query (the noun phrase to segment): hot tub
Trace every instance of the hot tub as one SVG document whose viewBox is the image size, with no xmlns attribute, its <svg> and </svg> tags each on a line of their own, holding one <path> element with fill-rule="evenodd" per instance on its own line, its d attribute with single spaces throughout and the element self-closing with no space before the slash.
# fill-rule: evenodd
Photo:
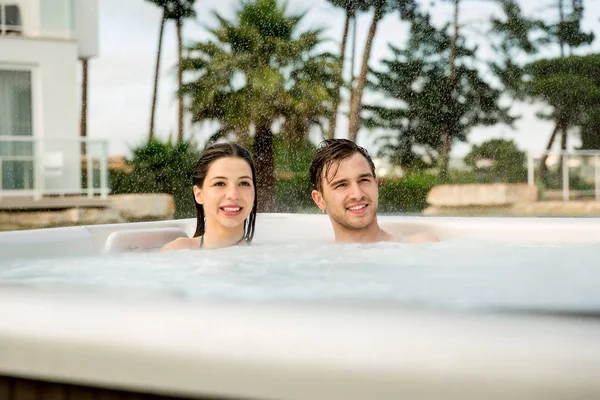
<svg viewBox="0 0 600 400">
<path fill-rule="evenodd" d="M 600 266 L 600 222 L 591 219 L 447 218 L 383 216 L 379 224 L 393 234 L 432 232 L 443 240 L 438 243 L 419 244 L 333 245 L 330 223 L 325 215 L 259 214 L 253 246 L 195 252 L 157 253 L 156 249 L 167 240 L 194 230 L 194 220 L 81 227 L 0 233 L 0 398 L 99 398 L 379 399 L 600 398 Z"/>
</svg>

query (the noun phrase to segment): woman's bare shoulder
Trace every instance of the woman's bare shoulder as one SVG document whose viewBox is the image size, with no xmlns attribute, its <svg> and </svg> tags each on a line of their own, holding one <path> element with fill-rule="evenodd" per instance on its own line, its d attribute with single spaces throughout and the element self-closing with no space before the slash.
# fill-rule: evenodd
<svg viewBox="0 0 600 400">
<path fill-rule="evenodd" d="M 196 238 L 190 238 L 180 237 L 164 245 L 161 249 L 162 252 L 167 251 L 175 250 L 194 249 L 199 249 L 199 244 Z"/>
</svg>

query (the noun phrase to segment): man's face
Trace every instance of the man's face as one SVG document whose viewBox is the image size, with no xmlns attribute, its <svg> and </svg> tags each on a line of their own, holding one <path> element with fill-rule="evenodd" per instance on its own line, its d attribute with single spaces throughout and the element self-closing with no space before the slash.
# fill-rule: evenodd
<svg viewBox="0 0 600 400">
<path fill-rule="evenodd" d="M 345 229 L 358 230 L 368 227 L 375 221 L 378 205 L 378 184 L 365 157 L 358 152 L 343 161 L 338 166 L 332 165 L 327 176 L 321 177 L 321 191 L 312 191 L 312 198 L 321 210 L 326 210 L 332 221 Z"/>
</svg>

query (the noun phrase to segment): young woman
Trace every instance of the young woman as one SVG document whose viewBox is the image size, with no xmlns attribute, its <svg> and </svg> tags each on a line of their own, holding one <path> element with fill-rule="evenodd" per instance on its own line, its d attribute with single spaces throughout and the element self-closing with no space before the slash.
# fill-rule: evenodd
<svg viewBox="0 0 600 400">
<path fill-rule="evenodd" d="M 209 249 L 226 247 L 251 243 L 254 234 L 257 206 L 256 185 L 256 174 L 254 164 L 248 151 L 237 144 L 216 144 L 206 149 L 195 167 L 193 178 L 193 195 L 197 213 L 197 227 L 193 238 L 179 238 L 165 245 L 161 250 L 200 249 Z"/>
</svg>

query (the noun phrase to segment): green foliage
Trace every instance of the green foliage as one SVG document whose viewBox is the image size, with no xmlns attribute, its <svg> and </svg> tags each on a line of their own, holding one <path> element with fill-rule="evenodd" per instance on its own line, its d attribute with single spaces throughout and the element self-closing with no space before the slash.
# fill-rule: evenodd
<svg viewBox="0 0 600 400">
<path fill-rule="evenodd" d="M 276 181 L 275 189 L 276 203 L 276 212 L 293 213 L 318 212 L 317 208 L 311 197 L 312 187 L 310 183 L 309 176 L 307 172 L 296 173 L 286 178 L 281 178 Z"/>
<path fill-rule="evenodd" d="M 308 171 L 312 158 L 316 151 L 316 146 L 308 140 L 292 141 L 287 139 L 282 135 L 277 135 L 274 137 L 275 161 L 275 171 L 280 172 L 287 172 L 298 173 Z"/>
<path fill-rule="evenodd" d="M 428 192 L 435 186 L 441 184 L 440 180 L 437 176 L 430 174 L 418 174 L 409 174 L 400 179 L 380 179 L 379 204 L 379 211 L 385 213 L 412 212 L 419 212 L 427 207 L 426 197 Z"/>
<path fill-rule="evenodd" d="M 193 121 L 218 120 L 226 133 L 236 134 L 249 131 L 251 124 L 259 125 L 271 122 L 280 117 L 302 116 L 311 124 L 313 118 L 328 115 L 328 104 L 335 94 L 333 84 L 337 79 L 338 61 L 332 54 L 316 52 L 316 48 L 323 40 L 322 30 L 316 29 L 298 33 L 298 27 L 304 15 L 288 15 L 285 6 L 279 6 L 275 0 L 255 0 L 243 4 L 234 21 L 230 21 L 215 13 L 220 25 L 209 31 L 213 38 L 205 42 L 198 42 L 189 47 L 189 56 L 182 61 L 182 68 L 194 77 L 183 87 L 182 94 L 190 98 L 190 109 Z"/>
<path fill-rule="evenodd" d="M 211 139 L 226 138 L 248 146 L 251 131 L 255 132 L 253 145 L 258 177 L 257 184 L 260 210 L 267 211 L 273 207 L 274 172 L 273 134 L 272 127 L 275 121 L 283 122 L 284 133 L 300 136 L 292 138 L 301 140 L 307 137 L 309 128 L 330 116 L 332 100 L 337 96 L 340 64 L 337 57 L 318 50 L 324 39 L 322 29 L 316 29 L 300 32 L 299 27 L 304 15 L 288 15 L 286 5 L 279 5 L 277 0 L 254 0 L 242 3 L 232 22 L 215 13 L 219 26 L 210 30 L 211 40 L 194 43 L 188 50 L 188 55 L 182 62 L 182 68 L 190 79 L 182 88 L 181 95 L 188 97 L 193 122 L 218 121 L 222 127 Z"/>
<path fill-rule="evenodd" d="M 175 218 L 192 217 L 195 211 L 192 199 L 192 178 L 194 167 L 199 157 L 194 144 L 190 142 L 183 142 L 175 144 L 154 140 L 133 150 L 132 160 L 127 160 L 127 164 L 133 167 L 133 171 L 129 173 L 121 171 L 112 171 L 110 175 L 110 186 L 113 194 L 141 193 L 165 193 L 173 195 L 176 208 Z"/>
<path fill-rule="evenodd" d="M 462 37 L 457 44 L 456 59 L 452 60 L 452 39 L 445 29 L 438 29 L 431 23 L 430 15 L 416 12 L 413 17 L 408 44 L 404 50 L 390 45 L 393 57 L 382 62 L 384 69 L 380 71 L 372 71 L 369 87 L 395 101 L 396 106 L 378 105 L 365 106 L 365 126 L 369 128 L 382 128 L 389 134 L 383 137 L 382 154 L 406 169 L 423 168 L 423 159 L 416 150 L 425 150 L 434 165 L 436 156 L 442 151 L 444 135 L 449 135 L 451 141 L 465 141 L 471 129 L 477 126 L 493 125 L 500 122 L 512 124 L 513 119 L 508 113 L 508 108 L 500 105 L 501 92 L 487 83 L 474 65 L 476 61 L 475 49 L 467 47 Z M 448 73 L 451 60 L 456 64 L 453 77 Z"/>
<path fill-rule="evenodd" d="M 523 151 L 519 150 L 512 140 L 497 139 L 493 139 L 478 145 L 474 145 L 469 153 L 464 159 L 465 164 L 471 167 L 475 176 L 479 183 L 521 183 L 527 181 L 526 155 Z"/>
<path fill-rule="evenodd" d="M 381 179 L 379 193 L 379 211 L 383 213 L 405 213 L 420 212 L 427 207 L 426 196 L 433 186 L 442 183 L 434 174 L 410 174 L 400 179 Z M 276 183 L 277 212 L 296 213 L 319 212 L 311 197 L 312 187 L 310 183 L 308 172 L 293 174 L 289 177 L 278 179 Z"/>
<path fill-rule="evenodd" d="M 165 14 L 165 19 L 175 20 L 179 20 L 187 18 L 191 18 L 195 16 L 194 4 L 196 0 L 146 0 L 155 4 L 163 9 Z"/>
<path fill-rule="evenodd" d="M 523 89 L 532 101 L 542 101 L 553 107 L 553 111 L 544 117 L 551 119 L 564 126 L 581 128 L 582 144 L 584 149 L 598 149 L 600 144 L 597 136 L 600 132 L 600 115 L 598 111 L 600 99 L 600 54 L 592 54 L 584 56 L 572 56 L 561 58 L 539 60 L 525 66 L 526 80 L 523 84 Z"/>
</svg>

